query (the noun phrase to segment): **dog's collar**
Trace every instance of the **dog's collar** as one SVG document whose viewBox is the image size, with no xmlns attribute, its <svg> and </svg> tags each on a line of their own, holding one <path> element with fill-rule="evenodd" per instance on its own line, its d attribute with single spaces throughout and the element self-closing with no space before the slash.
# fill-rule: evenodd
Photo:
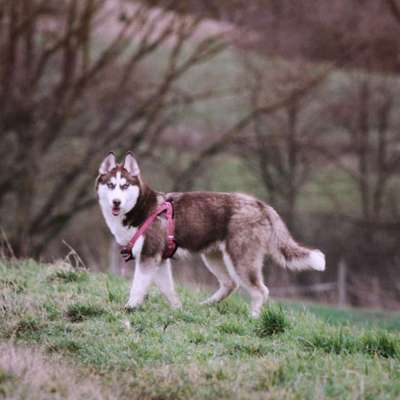
<svg viewBox="0 0 400 400">
<path fill-rule="evenodd" d="M 175 229 L 174 211 L 172 201 L 167 200 L 159 206 L 158 206 L 156 210 L 140 225 L 135 233 L 126 246 L 124 246 L 122 250 L 131 252 L 131 251 L 139 237 L 145 233 L 146 231 L 154 221 L 157 216 L 165 212 L 166 212 L 167 222 L 167 239 L 165 248 L 162 256 L 164 260 L 165 259 L 172 257 L 177 250 L 177 246 L 174 235 Z"/>
</svg>

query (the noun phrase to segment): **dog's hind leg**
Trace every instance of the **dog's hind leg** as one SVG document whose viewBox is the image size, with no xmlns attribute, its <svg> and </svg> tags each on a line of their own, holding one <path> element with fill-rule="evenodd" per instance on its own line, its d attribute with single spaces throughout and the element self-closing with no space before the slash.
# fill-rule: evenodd
<svg viewBox="0 0 400 400">
<path fill-rule="evenodd" d="M 224 266 L 216 263 L 211 265 L 205 254 L 200 254 L 201 258 L 203 262 L 207 268 L 211 273 L 215 275 L 219 283 L 219 289 L 209 298 L 200 304 L 213 304 L 221 301 L 224 299 L 238 287 L 237 283 L 231 278 L 229 274 L 226 270 Z"/>
<path fill-rule="evenodd" d="M 227 249 L 223 252 L 226 265 L 231 274 L 237 275 L 241 285 L 244 287 L 249 294 L 251 302 L 251 314 L 253 318 L 256 318 L 260 315 L 263 304 L 267 301 L 269 294 L 269 289 L 264 285 L 262 274 L 263 254 L 255 249 L 251 249 L 251 246 L 248 247 L 254 252 L 248 251 L 239 252 L 238 247 L 232 247 Z"/>
<path fill-rule="evenodd" d="M 125 306 L 126 310 L 132 310 L 139 307 L 143 302 L 146 295 L 148 291 L 149 287 L 153 280 L 157 267 L 155 260 L 151 259 L 146 260 L 142 262 L 138 259 L 136 263 L 132 284 L 130 291 L 129 299 Z"/>
<path fill-rule="evenodd" d="M 170 260 L 166 260 L 165 262 L 161 263 L 154 275 L 154 282 L 159 289 L 161 293 L 165 296 L 169 303 L 170 303 L 171 307 L 177 309 L 182 307 L 181 302 L 175 289 L 172 273 Z"/>
</svg>

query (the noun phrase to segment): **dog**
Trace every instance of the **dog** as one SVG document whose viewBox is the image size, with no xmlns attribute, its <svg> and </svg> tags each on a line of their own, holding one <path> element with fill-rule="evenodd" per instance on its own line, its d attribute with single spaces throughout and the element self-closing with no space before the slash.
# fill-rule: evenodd
<svg viewBox="0 0 400 400">
<path fill-rule="evenodd" d="M 142 179 L 138 163 L 133 154 L 128 152 L 122 164 L 117 163 L 115 155 L 110 152 L 101 163 L 96 183 L 97 196 L 105 222 L 119 245 L 126 246 L 138 230 L 162 203 L 171 202 L 173 206 L 174 238 L 178 249 L 190 252 L 198 252 L 207 269 L 214 274 L 219 283 L 219 289 L 203 304 L 213 304 L 221 301 L 241 286 L 249 293 L 251 304 L 251 315 L 255 318 L 259 316 L 263 305 L 268 299 L 269 291 L 263 282 L 262 269 L 265 256 L 269 256 L 279 266 L 293 270 L 303 270 L 310 269 L 321 271 L 325 270 L 325 256 L 320 250 L 307 248 L 298 244 L 292 237 L 283 221 L 273 208 L 260 200 L 245 194 L 237 193 L 201 192 L 162 193 L 152 190 Z M 154 282 L 173 308 L 181 308 L 181 303 L 174 286 L 170 258 L 164 257 L 168 239 L 168 219 L 160 213 L 144 233 L 140 235 L 132 247 L 122 253 L 126 259 L 134 258 L 135 262 L 135 269 L 126 310 L 134 310 L 143 303 L 150 284 Z M 211 264 L 207 256 L 210 251 L 217 249 L 222 253 L 224 265 Z"/>
</svg>

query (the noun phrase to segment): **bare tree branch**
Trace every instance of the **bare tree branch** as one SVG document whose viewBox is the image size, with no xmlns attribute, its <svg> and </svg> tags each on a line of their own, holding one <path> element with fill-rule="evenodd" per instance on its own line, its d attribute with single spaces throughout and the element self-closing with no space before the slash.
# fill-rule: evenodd
<svg viewBox="0 0 400 400">
<path fill-rule="evenodd" d="M 221 151 L 233 140 L 235 136 L 249 125 L 257 115 L 269 114 L 289 104 L 295 99 L 319 84 L 327 77 L 331 70 L 330 68 L 326 70 L 300 87 L 294 90 L 287 96 L 264 106 L 258 108 L 251 111 L 231 128 L 220 136 L 218 140 L 212 143 L 204 149 L 192 160 L 184 171 L 176 178 L 174 186 L 175 191 L 181 190 L 184 188 L 190 187 L 190 182 L 201 166 L 204 162 Z"/>
<path fill-rule="evenodd" d="M 400 7 L 396 0 L 386 0 L 386 3 L 388 7 L 391 12 L 392 15 L 396 20 L 400 25 Z"/>
</svg>

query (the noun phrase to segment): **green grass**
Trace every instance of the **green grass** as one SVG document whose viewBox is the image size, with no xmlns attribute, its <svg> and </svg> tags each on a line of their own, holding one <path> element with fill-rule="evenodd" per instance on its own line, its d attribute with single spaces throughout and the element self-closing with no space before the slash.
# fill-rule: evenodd
<svg viewBox="0 0 400 400">
<path fill-rule="evenodd" d="M 258 336 L 265 337 L 283 333 L 290 326 L 288 322 L 284 311 L 282 307 L 276 308 L 270 307 L 265 309 L 261 315 L 258 322 L 257 331 Z"/>
<path fill-rule="evenodd" d="M 68 283 L 75 282 L 81 282 L 87 280 L 88 276 L 86 272 L 80 271 L 59 270 L 49 276 L 49 281 L 58 280 L 62 282 Z"/>
<path fill-rule="evenodd" d="M 70 321 L 75 322 L 82 322 L 83 320 L 97 317 L 102 315 L 106 312 L 101 306 L 92 304 L 76 303 L 69 305 L 65 315 Z"/>
<path fill-rule="evenodd" d="M 40 349 L 45 358 L 41 363 L 52 365 L 52 357 L 58 357 L 57 364 L 66 362 L 75 376 L 98 381 L 102 391 L 110 391 L 115 398 L 128 399 L 209 399 L 222 398 L 265 399 L 332 399 L 341 398 L 395 399 L 400 397 L 400 315 L 351 310 L 337 310 L 325 306 L 290 304 L 273 304 L 265 308 L 260 319 L 256 321 L 249 318 L 247 302 L 236 294 L 216 306 L 209 307 L 198 304 L 207 294 L 179 289 L 184 306 L 182 310 L 172 311 L 154 288 L 146 302 L 137 312 L 129 314 L 122 309 L 128 293 L 128 282 L 121 278 L 105 274 L 93 274 L 74 270 L 65 265 L 40 265 L 32 261 L 23 261 L 12 264 L 0 263 L 0 345 Z M 19 377 L 12 375 L 16 372 L 3 364 L 0 356 L 0 393 L 16 397 Z M 54 397 L 67 398 L 56 387 Z"/>
<path fill-rule="evenodd" d="M 305 304 L 285 302 L 285 306 L 296 311 L 306 310 L 321 319 L 334 326 L 341 326 L 354 325 L 366 328 L 379 326 L 389 331 L 400 331 L 400 319 L 398 313 L 386 312 L 362 309 L 352 309 L 334 308 L 318 304 Z"/>
</svg>

